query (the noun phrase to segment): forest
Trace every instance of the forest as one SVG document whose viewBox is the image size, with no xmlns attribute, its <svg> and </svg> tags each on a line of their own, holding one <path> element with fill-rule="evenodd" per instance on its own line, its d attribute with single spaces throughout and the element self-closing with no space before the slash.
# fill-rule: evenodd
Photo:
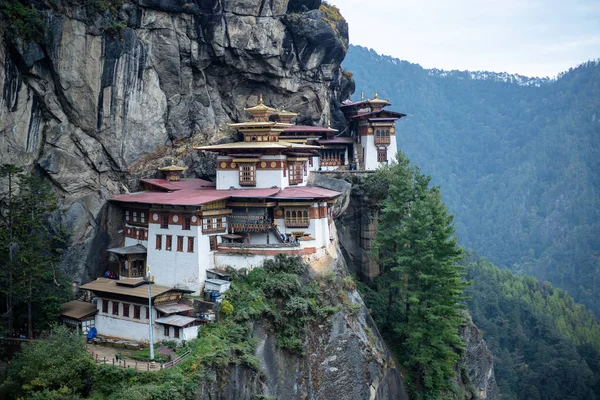
<svg viewBox="0 0 600 400">
<path fill-rule="evenodd" d="M 397 123 L 399 148 L 432 179 L 433 184 L 440 185 L 444 200 L 455 217 L 456 232 L 461 245 L 472 249 L 500 267 L 530 274 L 567 291 L 573 298 L 600 316 L 599 288 L 600 284 L 600 83 L 600 63 L 589 62 L 567 71 L 554 80 L 481 72 L 428 70 L 414 64 L 378 54 L 363 47 L 351 46 L 343 66 L 354 74 L 356 85 L 355 100 L 363 91 L 367 99 L 377 90 L 380 98 L 390 99 L 393 110 L 409 114 Z"/>
<path fill-rule="evenodd" d="M 483 332 L 493 357 L 496 378 L 503 400 L 557 399 L 600 399 L 600 322 L 594 314 L 576 302 L 563 290 L 528 275 L 516 274 L 506 269 L 501 269 L 473 252 L 468 252 L 465 257 L 453 234 L 452 217 L 439 198 L 439 187 L 429 187 L 430 177 L 423 174 L 400 154 L 399 163 L 379 170 L 365 180 L 361 188 L 370 202 L 379 209 L 378 226 L 374 255 L 378 258 L 383 273 L 372 282 L 358 283 L 359 290 L 381 333 L 406 372 L 408 384 L 414 398 L 443 398 L 461 395 L 451 379 L 461 368 L 460 358 L 464 348 L 457 340 L 457 327 L 471 319 Z M 418 376 L 430 376 L 439 385 L 419 386 Z"/>
</svg>

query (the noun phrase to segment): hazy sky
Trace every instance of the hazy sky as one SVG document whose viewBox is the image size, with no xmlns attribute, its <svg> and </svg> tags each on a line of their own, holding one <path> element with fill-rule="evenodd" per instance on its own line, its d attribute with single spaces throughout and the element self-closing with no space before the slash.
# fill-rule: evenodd
<svg viewBox="0 0 600 400">
<path fill-rule="evenodd" d="M 528 76 L 553 76 L 590 59 L 600 59 L 600 0 L 419 0 L 328 0 L 338 7 L 350 25 L 350 43 L 371 48 L 380 53 L 419 64 L 426 68 L 482 70 L 516 73 Z"/>
</svg>

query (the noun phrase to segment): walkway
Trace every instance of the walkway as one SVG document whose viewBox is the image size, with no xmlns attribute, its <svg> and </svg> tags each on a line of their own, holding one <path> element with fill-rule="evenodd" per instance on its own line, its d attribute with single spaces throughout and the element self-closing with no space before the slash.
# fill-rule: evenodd
<svg viewBox="0 0 600 400">
<path fill-rule="evenodd" d="M 86 348 L 91 354 L 96 363 L 101 364 L 111 365 L 134 369 L 141 371 L 160 370 L 160 364 L 156 363 L 153 369 L 150 367 L 150 363 L 141 361 L 137 361 L 129 359 L 121 359 L 117 361 L 116 355 L 119 354 L 125 357 L 129 356 L 134 353 L 134 350 L 120 349 L 92 344 L 86 344 Z"/>
</svg>

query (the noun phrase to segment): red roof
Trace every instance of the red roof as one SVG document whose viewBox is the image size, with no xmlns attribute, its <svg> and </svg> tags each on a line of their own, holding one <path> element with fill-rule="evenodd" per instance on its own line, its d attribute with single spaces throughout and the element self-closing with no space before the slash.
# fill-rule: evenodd
<svg viewBox="0 0 600 400">
<path fill-rule="evenodd" d="M 322 188 L 318 187 L 309 187 L 290 187 L 286 188 L 273 197 L 275 199 L 304 199 L 327 198 L 333 198 L 341 195 L 341 193 L 327 189 Z"/>
<path fill-rule="evenodd" d="M 320 144 L 344 144 L 353 143 L 356 141 L 352 138 L 348 137 L 336 137 L 338 138 L 328 139 L 321 139 L 317 142 Z"/>
<path fill-rule="evenodd" d="M 229 196 L 233 198 L 263 198 L 270 197 L 276 194 L 282 190 L 278 187 L 274 188 L 270 188 L 248 189 L 234 189 L 222 191 L 229 193 Z"/>
<path fill-rule="evenodd" d="M 216 183 L 200 179 L 182 179 L 178 181 L 168 181 L 164 179 L 140 179 L 141 182 L 146 183 L 159 188 L 171 191 L 186 189 L 197 189 L 205 187 L 215 187 Z"/>
<path fill-rule="evenodd" d="M 121 202 L 132 203 L 154 204 L 173 205 L 188 205 L 192 206 L 196 205 L 200 205 L 216 201 L 226 199 L 230 197 L 229 191 L 218 190 L 214 189 L 183 189 L 172 192 L 156 192 L 148 191 L 129 194 L 117 195 L 113 196 L 112 200 Z"/>
<path fill-rule="evenodd" d="M 313 132 L 338 132 L 338 130 L 331 128 L 315 126 L 300 125 L 296 125 L 289 128 L 284 129 L 283 133 L 292 133 Z"/>
<path fill-rule="evenodd" d="M 352 119 L 363 117 L 373 116 L 375 117 L 380 115 L 381 114 L 386 114 L 390 117 L 392 118 L 399 119 L 407 115 L 405 114 L 396 112 L 388 110 L 380 110 L 378 111 L 374 111 L 366 113 L 359 113 L 347 116 L 347 118 Z"/>
</svg>

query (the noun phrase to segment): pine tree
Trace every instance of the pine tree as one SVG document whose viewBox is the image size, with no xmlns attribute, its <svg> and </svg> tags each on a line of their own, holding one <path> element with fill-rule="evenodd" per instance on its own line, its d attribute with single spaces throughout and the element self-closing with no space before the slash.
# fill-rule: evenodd
<svg viewBox="0 0 600 400">
<path fill-rule="evenodd" d="M 399 302 L 401 306 L 389 309 L 397 311 L 388 315 L 389 328 L 394 332 L 393 346 L 410 376 L 409 384 L 415 398 L 440 398 L 451 391 L 451 378 L 454 374 L 454 369 L 464 345 L 459 336 L 458 329 L 463 320 L 463 290 L 467 284 L 463 278 L 463 267 L 456 263 L 463 257 L 453 233 L 452 217 L 443 203 L 438 187 L 429 188 L 429 177 L 421 174 L 417 168 L 411 168 L 407 159 L 400 154 L 397 164 L 391 166 L 392 173 L 386 198 L 380 211 L 376 247 L 384 271 L 391 271 L 393 278 L 391 286 L 397 290 L 389 290 L 390 304 Z"/>
<path fill-rule="evenodd" d="M 7 282 L 5 289 L 8 323 L 8 330 L 12 332 L 14 311 L 18 308 L 22 315 L 25 307 L 27 333 L 28 338 L 32 336 L 34 322 L 33 313 L 42 313 L 45 308 L 57 312 L 59 304 L 68 299 L 68 288 L 57 265 L 68 238 L 68 233 L 60 223 L 60 213 L 57 200 L 48 184 L 38 177 L 21 175 L 13 166 L 2 166 L 0 173 L 6 170 L 10 183 L 8 192 L 4 200 L 2 212 L 3 220 L 0 226 L 0 236 L 4 244 L 2 251 L 9 256 L 0 261 L 1 266 L 0 281 Z M 47 321 L 38 319 L 41 328 Z M 43 307 L 34 307 L 35 303 Z"/>
</svg>

